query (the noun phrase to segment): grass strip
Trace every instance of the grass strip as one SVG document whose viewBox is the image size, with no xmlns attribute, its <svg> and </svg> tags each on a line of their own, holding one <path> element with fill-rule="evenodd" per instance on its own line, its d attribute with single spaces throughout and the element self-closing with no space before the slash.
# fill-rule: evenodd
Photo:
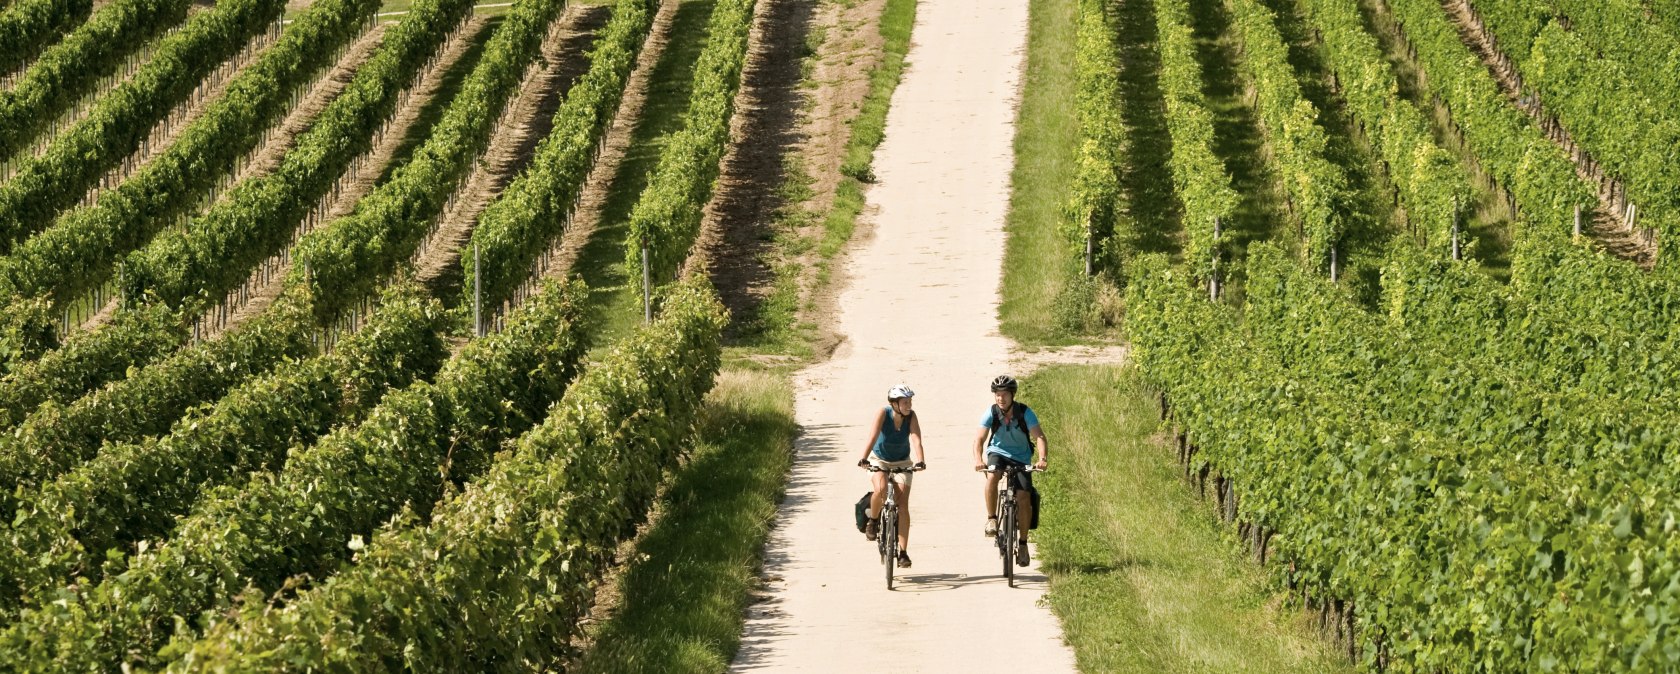
<svg viewBox="0 0 1680 674">
<path fill-rule="evenodd" d="M 1067 187 L 1075 182 L 1077 150 L 1080 139 L 1077 109 L 1077 80 L 1074 66 L 1078 7 L 1077 0 L 1034 0 L 1030 5 L 1026 71 L 1016 124 L 1010 204 L 1004 227 L 1008 238 L 1004 256 L 1000 332 L 1024 344 L 1055 344 L 1069 341 L 1057 333 L 1052 312 L 1057 298 L 1082 271 L 1075 264 L 1076 255 L 1058 230 L 1067 200 Z"/>
<path fill-rule="evenodd" d="M 1059 449 L 1056 464 L 1041 479 L 1046 516 L 1038 536 L 1042 568 L 1051 579 L 1047 598 L 1075 652 L 1079 670 L 1089 672 L 1352 672 L 1352 667 L 1306 627 L 1304 615 L 1280 607 L 1281 598 L 1268 589 L 1264 572 L 1241 554 L 1232 537 L 1179 478 L 1164 438 L 1153 396 L 1131 366 L 1057 366 L 1032 376 L 1033 405 L 1050 424 Z"/>
<path fill-rule="evenodd" d="M 652 672 L 725 672 L 739 645 L 748 592 L 756 586 L 764 540 L 775 517 L 792 459 L 792 443 L 798 428 L 793 416 L 791 381 L 782 373 L 730 368 L 722 372 L 701 413 L 696 432 L 697 445 L 688 463 L 676 470 L 657 508 L 661 515 L 638 542 L 618 586 L 623 598 L 617 610 L 591 634 L 597 646 L 587 652 L 573 672 L 584 674 Z"/>
</svg>

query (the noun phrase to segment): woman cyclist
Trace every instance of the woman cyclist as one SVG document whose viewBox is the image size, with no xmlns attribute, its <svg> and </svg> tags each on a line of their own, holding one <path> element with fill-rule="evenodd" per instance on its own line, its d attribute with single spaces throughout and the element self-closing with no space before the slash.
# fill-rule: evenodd
<svg viewBox="0 0 1680 674">
<path fill-rule="evenodd" d="M 866 470 L 872 466 L 880 469 L 902 468 L 925 469 L 925 464 L 919 422 L 912 408 L 913 391 L 902 383 L 892 387 L 887 394 L 888 406 L 880 410 L 868 427 L 872 430 L 862 458 L 857 463 Z M 897 498 L 899 551 L 896 563 L 901 568 L 911 568 L 911 559 L 907 553 L 910 525 L 909 504 L 912 474 L 894 474 L 899 485 Z M 867 540 L 875 541 L 879 527 L 879 516 L 885 501 L 887 472 L 875 472 L 871 476 L 874 491 L 870 503 L 865 531 Z"/>
<path fill-rule="evenodd" d="M 1029 407 L 1014 400 L 1019 385 L 1014 378 L 1006 374 L 993 379 L 990 386 L 995 401 L 982 419 L 974 447 L 975 470 L 982 471 L 1010 466 L 1024 466 L 1032 462 L 1036 444 L 1037 460 L 1033 470 L 1044 470 L 1047 466 L 1047 441 L 1035 413 Z M 1024 567 L 1031 563 L 1028 548 L 1028 530 L 1033 518 L 1033 489 L 1031 473 L 1018 473 L 1016 485 L 1028 497 L 1019 502 L 1017 508 L 1018 536 L 1015 564 Z M 999 525 L 997 515 L 997 488 L 1001 472 L 987 472 L 984 496 L 987 518 L 984 536 L 995 537 Z"/>
</svg>

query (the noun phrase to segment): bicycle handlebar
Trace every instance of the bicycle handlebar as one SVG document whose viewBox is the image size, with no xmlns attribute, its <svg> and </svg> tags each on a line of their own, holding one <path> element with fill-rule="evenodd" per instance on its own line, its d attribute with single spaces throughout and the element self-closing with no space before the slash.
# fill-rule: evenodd
<svg viewBox="0 0 1680 674">
<path fill-rule="evenodd" d="M 1024 465 L 1020 466 L 982 467 L 975 468 L 977 472 L 995 473 L 1022 472 L 1047 472 L 1047 469 L 1039 469 L 1032 465 Z"/>
<path fill-rule="evenodd" d="M 898 474 L 899 473 L 910 473 L 925 470 L 926 466 L 907 468 L 883 468 L 871 465 L 866 468 L 870 472 L 882 472 Z"/>
</svg>

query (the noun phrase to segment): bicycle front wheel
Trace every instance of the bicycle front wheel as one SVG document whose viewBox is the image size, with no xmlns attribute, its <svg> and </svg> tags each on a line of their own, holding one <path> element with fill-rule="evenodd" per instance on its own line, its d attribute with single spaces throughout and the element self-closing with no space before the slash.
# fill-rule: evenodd
<svg viewBox="0 0 1680 674">
<path fill-rule="evenodd" d="M 897 539 L 896 507 L 883 508 L 880 530 L 883 542 L 883 564 L 887 589 L 893 590 L 894 575 L 898 548 Z"/>
</svg>

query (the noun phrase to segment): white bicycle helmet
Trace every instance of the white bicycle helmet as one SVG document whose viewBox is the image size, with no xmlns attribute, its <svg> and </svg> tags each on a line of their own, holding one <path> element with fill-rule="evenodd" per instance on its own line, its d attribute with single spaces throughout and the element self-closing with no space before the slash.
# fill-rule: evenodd
<svg viewBox="0 0 1680 674">
<path fill-rule="evenodd" d="M 889 402 L 903 398 L 913 398 L 914 394 L 913 390 L 904 384 L 899 384 L 890 388 L 887 396 Z"/>
</svg>

